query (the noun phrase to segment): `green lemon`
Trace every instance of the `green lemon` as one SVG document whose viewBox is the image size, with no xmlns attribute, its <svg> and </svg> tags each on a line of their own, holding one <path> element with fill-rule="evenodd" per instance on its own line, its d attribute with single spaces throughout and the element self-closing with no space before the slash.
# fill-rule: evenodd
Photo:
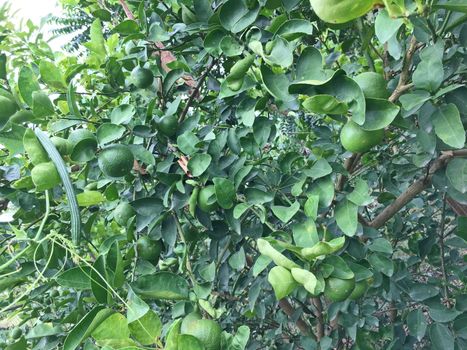
<svg viewBox="0 0 467 350">
<path fill-rule="evenodd" d="M 364 295 L 368 288 L 368 283 L 366 280 L 362 280 L 355 283 L 355 286 L 352 292 L 348 298 L 351 300 L 356 300 L 360 298 Z"/>
<path fill-rule="evenodd" d="M 142 259 L 150 262 L 153 264 L 157 264 L 162 249 L 162 245 L 160 241 L 155 241 L 146 236 L 143 236 L 138 239 L 136 243 L 136 248 L 138 255 L 138 257 Z"/>
<path fill-rule="evenodd" d="M 175 135 L 178 129 L 178 120 L 176 115 L 172 115 L 170 116 L 165 116 L 159 119 L 156 123 L 158 131 L 165 136 L 170 137 Z"/>
<path fill-rule="evenodd" d="M 13 329 L 11 333 L 11 337 L 14 339 L 18 339 L 20 338 L 22 334 L 22 330 L 18 327 L 17 327 Z"/>
<path fill-rule="evenodd" d="M 211 212 L 217 209 L 218 206 L 216 200 L 215 193 L 215 189 L 213 185 L 210 185 L 203 188 L 199 191 L 198 198 L 198 207 L 203 211 L 207 213 Z"/>
<path fill-rule="evenodd" d="M 55 136 L 51 138 L 52 143 L 54 144 L 58 151 L 62 156 L 69 155 L 71 152 L 72 146 L 70 141 L 66 139 L 59 137 Z"/>
<path fill-rule="evenodd" d="M 354 77 L 354 81 L 359 85 L 363 92 L 366 98 L 373 98 L 386 99 L 389 97 L 389 93 L 387 89 L 387 83 L 383 76 L 375 72 L 364 72 Z"/>
<path fill-rule="evenodd" d="M 346 300 L 351 294 L 355 287 L 355 279 L 345 279 L 347 280 L 331 277 L 326 280 L 325 285 L 324 296 L 333 302 L 336 302 Z"/>
<path fill-rule="evenodd" d="M 99 155 L 98 158 L 98 163 L 99 167 L 104 174 L 109 177 L 116 178 L 122 177 L 130 173 L 133 167 L 134 159 L 133 154 L 130 149 L 127 145 L 120 144 L 117 144 L 106 147 Z"/>
<path fill-rule="evenodd" d="M 310 0 L 310 3 L 315 13 L 323 21 L 331 23 L 345 23 L 362 16 L 371 10 L 376 3 L 380 1 L 370 0 Z"/>
<path fill-rule="evenodd" d="M 6 124 L 9 120 L 12 115 L 17 111 L 17 105 L 11 100 L 3 96 L 0 96 L 0 130 L 3 129 Z"/>
<path fill-rule="evenodd" d="M 135 86 L 139 88 L 144 89 L 149 87 L 153 84 L 154 76 L 151 70 L 137 66 L 132 70 L 131 75 L 132 80 Z"/>
<path fill-rule="evenodd" d="M 221 347 L 221 336 L 222 330 L 219 324 L 212 320 L 202 319 L 199 313 L 193 312 L 186 316 L 183 320 L 181 326 L 181 334 L 188 334 L 193 336 L 197 338 L 204 346 L 206 350 L 219 350 Z"/>
<path fill-rule="evenodd" d="M 37 165 L 42 163 L 49 162 L 49 157 L 47 153 L 40 142 L 37 138 L 33 130 L 28 128 L 25 132 L 23 136 L 23 145 L 26 152 L 30 160 L 33 165 Z"/>
<path fill-rule="evenodd" d="M 135 215 L 136 213 L 134 209 L 129 203 L 125 202 L 120 202 L 114 210 L 113 213 L 114 218 L 117 223 L 122 226 L 126 226 L 129 219 Z"/>
<path fill-rule="evenodd" d="M 57 170 L 53 162 L 47 162 L 45 163 L 41 163 L 37 165 L 33 168 L 31 172 L 31 176 L 32 180 L 36 187 L 37 191 L 44 191 L 52 188 L 61 183 L 61 180 Z"/>
<path fill-rule="evenodd" d="M 342 146 L 347 150 L 353 152 L 357 153 L 361 153 L 366 152 L 378 144 L 383 140 L 384 136 L 384 131 L 383 129 L 371 131 L 364 130 L 357 124 L 349 120 L 344 126 L 341 131 L 340 137 Z"/>
</svg>

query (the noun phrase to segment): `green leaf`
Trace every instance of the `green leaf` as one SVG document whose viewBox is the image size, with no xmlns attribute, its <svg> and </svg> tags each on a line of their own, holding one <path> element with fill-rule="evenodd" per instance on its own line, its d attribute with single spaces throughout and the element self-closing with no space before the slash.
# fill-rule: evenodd
<svg viewBox="0 0 467 350">
<path fill-rule="evenodd" d="M 100 306 L 96 306 L 77 323 L 67 336 L 64 341 L 63 350 L 74 350 L 78 348 L 83 341 L 87 339 L 92 332 L 105 320 L 111 315 L 115 312 L 111 309 L 102 307 Z"/>
<path fill-rule="evenodd" d="M 388 12 L 385 10 L 381 10 L 378 14 L 375 21 L 375 33 L 381 43 L 382 44 L 386 43 L 392 37 L 397 33 L 399 29 L 404 23 L 403 19 L 399 18 L 395 19 L 389 16 Z"/>
<path fill-rule="evenodd" d="M 341 101 L 330 95 L 315 95 L 308 98 L 303 102 L 303 107 L 309 111 L 315 113 L 322 114 L 339 115 L 343 115 L 347 113 L 348 109 L 347 104 Z"/>
<path fill-rule="evenodd" d="M 319 240 L 318 234 L 314 220 L 310 218 L 300 223 L 298 223 L 292 226 L 293 237 L 296 245 L 300 247 L 311 247 L 315 245 Z"/>
<path fill-rule="evenodd" d="M 393 252 L 392 246 L 389 241 L 383 238 L 378 238 L 374 240 L 373 240 L 369 246 L 368 247 L 371 251 L 376 252 L 378 252 L 388 254 L 392 254 Z"/>
<path fill-rule="evenodd" d="M 296 282 L 297 282 L 302 285 L 307 291 L 313 295 L 317 293 L 316 287 L 318 286 L 318 281 L 315 275 L 311 272 L 310 271 L 299 268 L 292 268 L 291 271 L 292 276 Z"/>
<path fill-rule="evenodd" d="M 96 134 L 98 141 L 100 145 L 104 145 L 111 142 L 116 140 L 122 137 L 126 130 L 124 126 L 114 124 L 110 123 L 102 123 L 98 128 Z"/>
<path fill-rule="evenodd" d="M 355 277 L 355 275 L 351 268 L 348 265 L 344 259 L 339 256 L 335 255 L 330 255 L 325 258 L 325 263 L 330 265 L 334 267 L 334 268 L 330 276 L 333 277 L 341 279 L 351 279 Z"/>
<path fill-rule="evenodd" d="M 71 114 L 75 117 L 82 120 L 82 116 L 78 107 L 76 99 L 76 95 L 74 86 L 71 82 L 68 87 L 67 94 L 67 102 L 68 108 Z"/>
<path fill-rule="evenodd" d="M 53 62 L 42 60 L 39 65 L 40 74 L 41 78 L 50 88 L 55 89 L 59 91 L 64 91 L 67 89 L 67 85 L 63 76 L 60 70 Z"/>
<path fill-rule="evenodd" d="M 227 350 L 245 350 L 246 346 L 247 346 L 250 335 L 250 330 L 248 326 L 244 325 L 241 325 L 237 330 L 237 331 L 234 336 L 229 343 Z"/>
<path fill-rule="evenodd" d="M 104 304 L 109 302 L 110 296 L 110 292 L 108 289 L 109 282 L 108 281 L 108 276 L 106 266 L 105 256 L 100 255 L 93 264 L 93 268 L 91 270 L 91 288 L 94 296 L 98 302 Z"/>
<path fill-rule="evenodd" d="M 229 0 L 222 6 L 219 13 L 219 17 L 221 25 L 226 29 L 234 33 L 242 32 L 245 29 L 255 21 L 259 13 L 261 7 L 258 2 L 253 2 L 254 5 L 250 8 L 245 0 Z"/>
<path fill-rule="evenodd" d="M 190 131 L 187 131 L 177 137 L 177 145 L 181 152 L 182 152 L 187 155 L 191 155 L 195 153 L 197 150 L 197 146 L 196 146 L 200 141 L 196 135 Z"/>
<path fill-rule="evenodd" d="M 203 174 L 208 168 L 211 163 L 212 159 L 212 157 L 208 154 L 196 154 L 189 160 L 188 164 L 188 168 L 192 175 L 196 177 L 197 177 Z"/>
<path fill-rule="evenodd" d="M 244 46 L 231 36 L 224 36 L 220 42 L 219 46 L 223 53 L 228 57 L 233 57 L 238 56 L 242 54 L 244 50 Z"/>
<path fill-rule="evenodd" d="M 96 340 L 113 339 L 125 339 L 129 338 L 130 332 L 126 318 L 122 314 L 118 313 L 114 313 L 104 320 L 90 335 Z"/>
<path fill-rule="evenodd" d="M 448 104 L 440 107 L 435 111 L 431 117 L 435 130 L 437 136 L 444 142 L 448 145 L 457 148 L 462 148 L 464 145 L 466 140 L 465 131 L 461 121 L 459 112 L 455 104 Z"/>
<path fill-rule="evenodd" d="M 132 119 L 136 112 L 135 107 L 132 105 L 127 104 L 123 104 L 113 109 L 110 115 L 111 122 L 118 125 L 123 124 L 128 124 Z"/>
<path fill-rule="evenodd" d="M 364 206 L 370 204 L 373 200 L 370 195 L 370 190 L 368 185 L 367 182 L 360 178 L 357 178 L 355 184 L 354 190 L 349 194 L 346 196 L 348 200 L 359 206 Z"/>
<path fill-rule="evenodd" d="M 319 197 L 319 204 L 324 207 L 328 207 L 332 203 L 335 194 L 334 183 L 328 175 L 327 177 L 321 178 L 316 181 L 314 181 L 310 188 L 310 194 Z"/>
<path fill-rule="evenodd" d="M 414 84 L 417 89 L 423 89 L 431 92 L 435 92 L 441 85 L 444 79 L 444 73 L 442 60 L 435 57 L 431 58 L 429 58 L 421 61 L 414 72 L 412 77 Z"/>
<path fill-rule="evenodd" d="M 121 22 L 116 26 L 113 28 L 113 32 L 118 33 L 125 35 L 128 35 L 138 33 L 140 29 L 137 22 L 133 20 L 129 19 L 128 19 Z"/>
<path fill-rule="evenodd" d="M 131 334 L 137 341 L 143 345 L 150 345 L 155 343 L 157 338 L 161 335 L 162 329 L 162 323 L 159 317 L 153 310 L 149 310 L 144 316 L 128 324 Z"/>
<path fill-rule="evenodd" d="M 78 290 L 86 290 L 91 289 L 90 270 L 89 266 L 78 266 L 67 270 L 59 274 L 56 278 L 57 283 L 61 286 Z"/>
<path fill-rule="evenodd" d="M 144 298 L 151 299 L 183 300 L 188 299 L 189 287 L 187 281 L 182 277 L 169 272 L 160 272 L 153 274 L 139 277 L 132 285 L 134 292 Z"/>
<path fill-rule="evenodd" d="M 454 343 L 454 337 L 452 333 L 449 329 L 447 325 L 442 324 L 438 323 L 434 323 L 429 327 L 429 332 L 431 343 L 431 349 L 436 350 L 455 350 Z"/>
<path fill-rule="evenodd" d="M 421 284 L 415 284 L 411 285 L 409 290 L 408 293 L 411 298 L 416 301 L 420 302 L 433 297 L 439 294 L 439 290 L 437 287 L 427 284 L 423 284 L 419 283 Z"/>
<path fill-rule="evenodd" d="M 167 333 L 165 345 L 164 350 L 178 350 L 178 340 L 180 336 L 180 331 L 181 327 L 182 319 L 178 319 L 173 322 L 170 326 Z"/>
<path fill-rule="evenodd" d="M 286 75 L 282 74 L 274 74 L 267 66 L 263 65 L 261 67 L 261 76 L 265 87 L 270 94 L 281 102 L 286 104 L 294 100 L 294 97 L 288 93 L 288 88 L 290 83 Z"/>
<path fill-rule="evenodd" d="M 32 94 L 32 107 L 33 113 L 35 117 L 40 118 L 46 117 L 54 114 L 55 110 L 53 105 L 47 94 L 41 91 L 34 91 Z"/>
<path fill-rule="evenodd" d="M 467 159 L 463 158 L 453 158 L 448 164 L 446 170 L 446 176 L 454 188 L 458 191 L 462 193 L 467 193 Z"/>
<path fill-rule="evenodd" d="M 274 248 L 269 242 L 264 239 L 258 239 L 257 242 L 258 249 L 262 255 L 264 255 L 273 260 L 276 265 L 284 267 L 290 269 L 295 267 L 299 267 L 298 265 Z"/>
<path fill-rule="evenodd" d="M 236 195 L 234 184 L 231 180 L 223 178 L 213 178 L 213 181 L 215 189 L 216 197 L 217 201 L 222 208 L 226 209 L 230 209 L 233 205 Z"/>
<path fill-rule="evenodd" d="M 22 66 L 22 67 L 19 73 L 18 80 L 18 88 L 22 98 L 31 108 L 33 105 L 33 92 L 41 90 L 37 79 L 37 78 L 32 69 L 27 66 Z"/>
<path fill-rule="evenodd" d="M 313 25 L 309 21 L 302 19 L 291 19 L 283 22 L 274 34 L 279 35 L 285 39 L 291 41 L 295 40 L 303 36 L 308 35 L 313 35 Z"/>
<path fill-rule="evenodd" d="M 296 201 L 290 207 L 280 206 L 272 206 L 271 209 L 276 217 L 280 219 L 283 223 L 288 223 L 295 215 L 299 210 L 300 208 L 300 203 Z"/>
<path fill-rule="evenodd" d="M 76 195 L 76 196 L 78 203 L 79 206 L 86 207 L 93 206 L 101 203 L 106 201 L 105 197 L 101 192 L 97 191 L 85 191 L 83 192 Z"/>
<path fill-rule="evenodd" d="M 410 311 L 407 317 L 407 324 L 410 334 L 418 339 L 418 341 L 421 341 L 425 335 L 427 327 L 427 323 L 426 318 L 422 310 L 421 309 L 417 309 L 417 310 Z"/>
<path fill-rule="evenodd" d="M 343 200 L 338 204 L 336 208 L 335 213 L 336 222 L 338 226 L 346 235 L 351 236 L 355 235 L 357 230 L 358 220 L 357 215 L 358 217 L 358 206 L 348 200 Z"/>
<path fill-rule="evenodd" d="M 323 59 L 319 50 L 312 46 L 307 46 L 302 52 L 297 63 L 296 70 L 296 78 L 294 82 L 290 87 L 291 93 L 297 93 L 311 85 L 312 86 L 317 86 L 322 85 L 331 80 L 336 72 L 334 71 L 327 71 L 323 69 Z"/>
<path fill-rule="evenodd" d="M 314 179 L 318 179 L 328 175 L 332 173 L 332 169 L 328 162 L 323 157 L 315 162 L 311 168 L 304 171 L 306 175 L 313 178 Z"/>
<path fill-rule="evenodd" d="M 309 260 L 313 260 L 320 256 L 325 255 L 331 254 L 339 250 L 344 246 L 345 242 L 345 238 L 343 235 L 342 237 L 336 238 L 328 242 L 321 241 L 316 243 L 316 244 L 309 248 L 305 248 L 301 250 L 301 255 Z"/>
<path fill-rule="evenodd" d="M 137 296 L 131 288 L 129 288 L 127 299 L 127 319 L 129 323 L 130 323 L 137 320 L 146 314 L 149 310 L 149 306 L 141 299 Z"/>
<path fill-rule="evenodd" d="M 278 300 L 282 299 L 290 294 L 297 286 L 296 282 L 292 276 L 291 272 L 285 268 L 281 266 L 276 266 L 271 269 L 268 275 L 268 281 L 273 288 L 275 295 Z"/>
<path fill-rule="evenodd" d="M 105 40 L 103 34 L 103 30 L 101 22 L 98 18 L 90 25 L 90 41 L 84 44 L 92 53 L 94 53 L 99 60 L 103 60 L 105 58 L 106 54 Z"/>
<path fill-rule="evenodd" d="M 366 108 L 365 121 L 362 126 L 363 129 L 368 130 L 377 130 L 382 129 L 390 125 L 394 120 L 398 114 L 400 109 L 398 106 L 384 99 L 366 98 Z"/>
<path fill-rule="evenodd" d="M 393 276 L 394 270 L 394 265 L 393 261 L 385 256 L 380 254 L 374 253 L 369 256 L 368 260 L 371 265 L 378 271 L 389 277 Z"/>
<path fill-rule="evenodd" d="M 312 195 L 308 195 L 308 199 L 306 201 L 304 205 L 304 211 L 305 215 L 315 220 L 317 219 L 318 214 L 319 196 L 310 194 Z"/>
<path fill-rule="evenodd" d="M 286 68 L 292 65 L 293 61 L 293 52 L 294 48 L 291 43 L 278 35 L 273 41 L 266 43 L 266 48 L 268 48 L 268 54 L 263 54 L 263 57 L 266 63 L 270 65 L 276 65 L 281 67 Z"/>
</svg>

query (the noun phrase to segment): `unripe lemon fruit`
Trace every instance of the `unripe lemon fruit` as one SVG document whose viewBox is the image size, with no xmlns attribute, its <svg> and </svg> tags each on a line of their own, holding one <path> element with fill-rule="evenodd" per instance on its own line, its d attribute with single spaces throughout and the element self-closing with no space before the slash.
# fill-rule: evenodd
<svg viewBox="0 0 467 350">
<path fill-rule="evenodd" d="M 61 179 L 55 166 L 52 162 L 47 162 L 45 163 L 41 163 L 37 165 L 33 168 L 31 172 L 31 176 L 32 180 L 38 191 L 44 191 L 52 188 L 61 183 Z"/>
<path fill-rule="evenodd" d="M 384 129 L 370 131 L 362 129 L 359 125 L 354 122 L 350 121 L 344 125 L 341 131 L 340 137 L 342 146 L 347 150 L 351 152 L 360 153 L 366 152 L 378 144 L 383 140 L 384 136 Z"/>
<path fill-rule="evenodd" d="M 126 226 L 127 223 L 129 219 L 135 215 L 136 213 L 134 209 L 129 203 L 125 202 L 122 202 L 114 209 L 113 214 L 114 218 L 117 223 L 122 226 Z"/>
<path fill-rule="evenodd" d="M 359 85 L 363 92 L 366 98 L 373 98 L 386 99 L 389 97 L 389 93 L 387 89 L 387 83 L 383 76 L 375 72 L 364 72 L 354 77 L 354 81 Z"/>
<path fill-rule="evenodd" d="M 154 76 L 151 70 L 137 66 L 132 70 L 131 75 L 132 80 L 135 86 L 141 89 L 145 89 L 151 86 L 153 82 L 154 78 Z"/>
<path fill-rule="evenodd" d="M 214 211 L 218 206 L 216 200 L 215 193 L 215 189 L 213 185 L 210 185 L 203 188 L 199 191 L 198 198 L 198 207 L 203 211 L 207 213 Z"/>
<path fill-rule="evenodd" d="M 187 315 L 183 320 L 181 326 L 181 334 L 188 334 L 193 336 L 197 338 L 204 346 L 206 350 L 217 350 L 221 349 L 221 336 L 222 330 L 218 323 L 212 320 L 202 319 L 199 313 L 194 312 Z"/>
<path fill-rule="evenodd" d="M 380 1 L 368 0 L 310 0 L 310 3 L 317 16 L 322 20 L 329 23 L 345 23 L 362 16 L 372 9 L 375 4 Z"/>
<path fill-rule="evenodd" d="M 325 284 L 324 295 L 325 297 L 333 302 L 337 302 L 345 300 L 350 296 L 355 287 L 355 279 L 342 279 L 331 277 L 326 280 Z"/>
<path fill-rule="evenodd" d="M 150 262 L 155 265 L 158 262 L 162 248 L 162 245 L 160 241 L 155 241 L 146 236 L 143 236 L 138 239 L 136 243 L 136 248 L 138 255 L 138 257 L 142 259 Z"/>
<path fill-rule="evenodd" d="M 167 137 L 170 137 L 175 135 L 178 129 L 178 120 L 175 114 L 170 116 L 165 116 L 159 119 L 156 123 L 158 131 L 162 134 Z"/>
<path fill-rule="evenodd" d="M 127 145 L 120 144 L 116 144 L 107 147 L 99 154 L 98 159 L 98 163 L 99 167 L 104 174 L 109 177 L 113 178 L 117 178 L 122 177 L 130 173 L 133 167 L 134 159 L 133 154 L 130 149 Z"/>
</svg>

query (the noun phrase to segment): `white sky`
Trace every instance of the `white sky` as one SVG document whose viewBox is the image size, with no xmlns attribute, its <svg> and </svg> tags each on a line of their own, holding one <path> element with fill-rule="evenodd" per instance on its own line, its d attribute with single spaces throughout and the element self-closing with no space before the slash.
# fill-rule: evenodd
<svg viewBox="0 0 467 350">
<path fill-rule="evenodd" d="M 17 11 L 13 19 L 13 22 L 19 23 L 23 20 L 29 19 L 38 26 L 42 18 L 50 14 L 57 16 L 59 16 L 61 12 L 60 8 L 57 4 L 57 0 L 10 0 L 9 2 L 12 6 L 13 12 Z M 60 47 L 67 41 L 66 38 L 60 38 L 49 43 L 54 50 L 60 50 Z M 47 29 L 47 26 L 43 28 L 44 37 L 51 37 L 50 33 L 46 33 Z M 0 4 L 4 4 L 8 0 L 0 0 Z"/>
</svg>

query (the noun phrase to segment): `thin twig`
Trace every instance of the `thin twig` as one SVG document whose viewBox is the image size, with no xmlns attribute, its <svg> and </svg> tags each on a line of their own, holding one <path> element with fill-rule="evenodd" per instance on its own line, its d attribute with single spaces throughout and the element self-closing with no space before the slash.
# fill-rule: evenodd
<svg viewBox="0 0 467 350">
<path fill-rule="evenodd" d="M 189 97 L 181 114 L 178 120 L 180 124 L 185 118 L 193 102 L 198 94 L 200 89 L 203 84 L 205 79 L 215 64 L 217 60 L 212 60 L 212 61 L 200 77 L 196 85 L 191 92 Z"/>
<path fill-rule="evenodd" d="M 443 195 L 443 202 L 441 219 L 440 226 L 439 240 L 440 250 L 440 257 L 441 269 L 443 277 L 443 285 L 444 295 L 446 299 L 449 297 L 448 292 L 448 283 L 446 270 L 445 265 L 444 257 L 445 253 L 444 246 L 445 221 L 446 217 L 446 191 Z"/>
</svg>

